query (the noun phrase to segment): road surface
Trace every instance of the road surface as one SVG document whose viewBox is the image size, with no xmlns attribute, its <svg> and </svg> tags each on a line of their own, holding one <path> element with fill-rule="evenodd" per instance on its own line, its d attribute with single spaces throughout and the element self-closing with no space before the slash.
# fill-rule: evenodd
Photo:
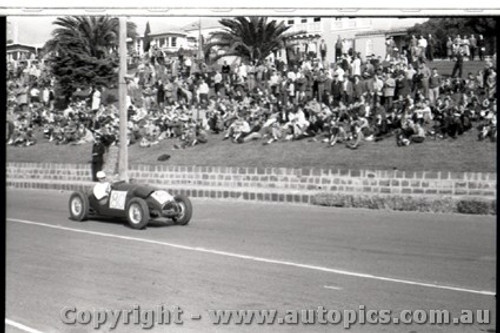
<svg viewBox="0 0 500 333">
<path fill-rule="evenodd" d="M 133 230 L 121 221 L 96 221 L 76 222 L 68 219 L 68 192 L 7 189 L 6 252 L 6 332 L 138 332 L 148 323 L 147 313 L 161 313 L 164 321 L 151 327 L 148 332 L 477 332 L 495 332 L 496 217 L 399 212 L 194 199 L 194 217 L 187 227 L 158 222 L 144 230 Z M 369 310 L 386 310 L 397 317 L 406 309 L 422 315 L 423 310 L 447 310 L 453 318 L 465 310 L 489 310 L 489 324 L 446 325 L 408 324 L 391 325 L 362 323 Z M 277 310 L 282 323 L 266 324 L 213 324 L 210 310 Z M 109 311 L 129 310 L 128 323 L 120 316 L 114 330 Z M 336 322 L 338 313 L 345 317 L 354 310 L 356 322 L 346 331 L 344 321 Z M 300 310 L 315 311 L 315 324 L 303 324 L 306 313 Z M 100 310 L 108 310 L 107 321 L 95 330 Z M 375 319 L 384 317 L 377 311 Z"/>
</svg>

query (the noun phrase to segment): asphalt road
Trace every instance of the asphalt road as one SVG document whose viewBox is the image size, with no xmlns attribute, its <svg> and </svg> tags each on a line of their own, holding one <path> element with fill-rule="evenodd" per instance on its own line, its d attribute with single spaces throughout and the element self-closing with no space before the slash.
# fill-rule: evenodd
<svg viewBox="0 0 500 333">
<path fill-rule="evenodd" d="M 343 324 L 285 324 L 294 321 L 293 316 L 284 324 L 264 325 L 213 325 L 208 310 L 224 309 L 243 310 L 277 309 L 280 316 L 289 310 L 313 309 L 339 310 L 345 319 L 344 310 L 357 310 L 358 322 L 370 310 L 391 310 L 396 318 L 401 310 L 448 310 L 453 318 L 463 310 L 490 310 L 490 324 L 446 325 L 414 324 L 384 325 L 354 323 L 348 332 L 495 332 L 496 217 L 396 212 L 206 200 L 194 200 L 194 217 L 188 226 L 177 226 L 167 223 L 156 223 L 141 231 L 132 230 L 121 221 L 96 221 L 76 222 L 68 219 L 68 192 L 9 190 L 7 194 L 6 252 L 6 332 L 96 332 L 91 324 L 63 324 L 63 311 L 68 321 L 76 320 L 77 310 L 83 323 L 89 314 L 97 321 L 97 310 L 134 309 L 138 304 L 143 311 L 163 309 L 164 320 L 168 309 L 171 315 L 169 324 L 156 324 L 147 332 L 290 332 L 343 332 Z M 135 332 L 143 330 L 131 313 L 130 323 L 119 322 L 117 328 L 111 329 L 111 320 L 101 325 L 99 332 Z M 184 311 L 175 318 L 176 307 Z M 174 318 L 183 320 L 182 324 L 173 323 Z"/>
</svg>

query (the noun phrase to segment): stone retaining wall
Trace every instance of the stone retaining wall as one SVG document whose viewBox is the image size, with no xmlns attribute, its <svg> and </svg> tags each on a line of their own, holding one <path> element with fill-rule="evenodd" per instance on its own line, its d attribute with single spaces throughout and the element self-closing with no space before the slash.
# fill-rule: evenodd
<svg viewBox="0 0 500 333">
<path fill-rule="evenodd" d="M 491 199 L 496 198 L 496 173 L 443 172 L 427 171 L 421 172 L 370 170 L 344 170 L 271 168 L 191 166 L 151 165 L 130 165 L 129 177 L 137 182 L 166 187 L 182 187 L 191 189 L 204 188 L 245 192 L 263 193 L 299 194 L 338 193 L 382 196 L 386 195 L 440 197 L 446 196 L 457 197 L 475 197 Z M 85 164 L 24 163 L 12 162 L 7 164 L 7 180 L 12 184 L 22 181 L 37 182 L 91 182 L 90 166 Z"/>
</svg>

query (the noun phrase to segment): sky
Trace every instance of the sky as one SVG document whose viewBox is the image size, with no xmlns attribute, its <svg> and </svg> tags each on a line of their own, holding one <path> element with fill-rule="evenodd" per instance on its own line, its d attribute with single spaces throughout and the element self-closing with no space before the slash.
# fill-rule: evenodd
<svg viewBox="0 0 500 333">
<path fill-rule="evenodd" d="M 7 18 L 8 23 L 7 30 L 7 39 L 14 39 L 14 31 L 17 24 L 17 42 L 26 44 L 40 46 L 44 44 L 47 40 L 51 38 L 51 33 L 55 26 L 51 23 L 57 18 L 53 16 L 11 16 Z M 137 32 L 141 35 L 144 33 L 146 24 L 149 21 L 152 33 L 162 30 L 163 31 L 172 27 L 180 27 L 198 21 L 198 17 L 192 17 L 142 16 L 129 17 L 129 19 L 137 24 Z M 382 29 L 391 28 L 401 24 L 400 20 L 396 18 L 378 18 L 371 20 L 375 22 L 374 29 Z M 421 22 L 422 18 L 416 19 L 412 19 L 408 18 L 404 21 L 410 21 L 411 26 L 417 22 Z"/>
<path fill-rule="evenodd" d="M 11 16 L 7 18 L 8 23 L 7 30 L 7 39 L 14 39 L 13 37 L 14 23 L 17 23 L 18 31 L 18 42 L 33 45 L 44 44 L 47 40 L 51 38 L 51 33 L 55 26 L 51 23 L 57 18 L 54 16 L 23 16 Z M 183 26 L 199 19 L 194 17 L 132 17 L 129 19 L 137 24 L 137 32 L 140 34 L 144 34 L 146 23 L 149 20 L 152 31 L 169 26 Z"/>
</svg>

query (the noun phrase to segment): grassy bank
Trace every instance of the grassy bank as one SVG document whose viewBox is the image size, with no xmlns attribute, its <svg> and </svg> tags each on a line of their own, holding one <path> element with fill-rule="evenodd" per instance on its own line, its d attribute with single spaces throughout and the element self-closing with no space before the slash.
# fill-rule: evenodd
<svg viewBox="0 0 500 333">
<path fill-rule="evenodd" d="M 497 144 L 487 141 L 479 142 L 476 137 L 477 131 L 473 130 L 456 139 L 435 140 L 429 139 L 421 144 L 416 144 L 405 147 L 397 147 L 394 139 L 390 138 L 376 143 L 366 142 L 356 150 L 351 150 L 340 144 L 330 148 L 325 144 L 306 140 L 289 142 L 279 142 L 266 146 L 262 145 L 263 140 L 242 144 L 237 144 L 222 140 L 222 134 L 210 135 L 208 143 L 183 150 L 173 150 L 173 145 L 179 142 L 173 139 L 168 139 L 151 148 L 142 148 L 137 144 L 129 146 L 129 161 L 133 164 L 157 164 L 217 166 L 282 167 L 295 168 L 308 167 L 332 169 L 371 169 L 417 171 L 496 172 L 496 152 Z M 37 144 L 29 147 L 18 147 L 8 146 L 6 160 L 23 162 L 90 163 L 92 144 L 78 146 L 68 145 L 56 145 L 43 138 L 39 131 Z M 158 155 L 169 154 L 171 158 L 164 162 L 157 161 Z"/>
</svg>

